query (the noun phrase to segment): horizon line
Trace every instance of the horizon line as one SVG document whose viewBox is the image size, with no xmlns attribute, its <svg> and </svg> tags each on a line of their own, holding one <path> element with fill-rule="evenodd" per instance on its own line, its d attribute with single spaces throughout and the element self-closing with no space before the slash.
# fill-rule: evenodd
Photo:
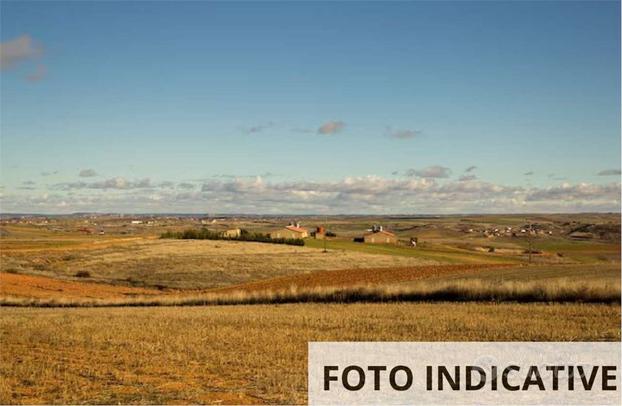
<svg viewBox="0 0 622 406">
<path fill-rule="evenodd" d="M 333 214 L 313 213 L 235 213 L 184 212 L 118 212 L 112 211 L 108 212 L 90 211 L 84 212 L 58 213 L 30 212 L 0 212 L 0 217 L 5 216 L 66 216 L 89 215 L 112 215 L 135 216 L 150 216 L 165 215 L 188 216 L 219 217 L 230 217 L 234 216 L 245 217 L 254 217 L 261 216 L 272 217 L 293 216 L 316 217 L 415 217 L 441 217 L 464 216 L 485 216 L 487 215 L 508 216 L 558 215 L 615 214 L 622 216 L 622 213 L 615 211 L 588 211 L 566 212 L 523 212 L 511 213 L 489 212 L 463 212 L 438 214 L 430 213 L 385 213 L 381 214 L 365 213 L 356 213 L 352 214 L 338 213 Z"/>
</svg>

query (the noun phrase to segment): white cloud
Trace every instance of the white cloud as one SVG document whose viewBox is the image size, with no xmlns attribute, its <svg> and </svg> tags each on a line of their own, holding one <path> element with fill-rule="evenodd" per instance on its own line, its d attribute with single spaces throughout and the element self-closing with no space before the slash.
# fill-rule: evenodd
<svg viewBox="0 0 622 406">
<path fill-rule="evenodd" d="M 33 40 L 28 34 L 25 34 L 16 38 L 0 43 L 0 69 L 7 69 L 15 66 L 23 61 L 33 59 L 41 55 L 42 53 L 42 47 Z"/>
<path fill-rule="evenodd" d="M 158 187 L 163 188 L 173 188 L 175 187 L 175 183 L 171 181 L 163 181 L 158 184 Z"/>
<path fill-rule="evenodd" d="M 410 169 L 405 172 L 406 176 L 426 178 L 448 178 L 451 174 L 451 169 L 441 166 L 437 165 L 433 165 L 419 170 L 415 169 Z"/>
<path fill-rule="evenodd" d="M 472 181 L 477 179 L 477 176 L 475 175 L 462 175 L 458 180 L 461 182 Z"/>
<path fill-rule="evenodd" d="M 420 135 L 422 131 L 416 130 L 410 130 L 406 129 L 398 130 L 393 130 L 389 128 L 387 131 L 390 138 L 399 139 L 401 140 L 412 139 Z"/>
<path fill-rule="evenodd" d="M 95 170 L 91 169 L 84 169 L 79 172 L 79 177 L 93 177 L 97 176 L 97 172 Z"/>
<path fill-rule="evenodd" d="M 274 123 L 272 122 L 267 122 L 269 123 L 260 124 L 242 129 L 243 132 L 247 134 L 254 134 L 259 133 L 267 129 L 274 127 Z"/>
<path fill-rule="evenodd" d="M 345 123 L 341 121 L 329 121 L 320 126 L 317 131 L 318 134 L 328 135 L 332 135 L 337 133 L 343 130 L 345 126 Z"/>
<path fill-rule="evenodd" d="M 182 182 L 176 185 L 178 189 L 190 190 L 195 188 L 195 184 L 187 182 Z"/>
<path fill-rule="evenodd" d="M 613 183 L 602 185 L 585 183 L 573 184 L 565 183 L 559 186 L 545 188 L 531 189 L 524 200 L 529 201 L 583 201 L 587 200 L 592 201 L 596 200 L 609 201 L 620 201 L 620 184 Z"/>
<path fill-rule="evenodd" d="M 622 171 L 618 169 L 610 169 L 606 170 L 599 171 L 597 175 L 600 176 L 620 176 L 622 173 Z"/>
<path fill-rule="evenodd" d="M 89 183 L 80 181 L 81 182 L 60 183 L 53 186 L 53 189 L 67 191 L 77 189 L 117 189 L 121 190 L 138 189 L 152 188 L 154 187 L 149 178 L 139 179 L 141 180 L 130 181 L 122 177 L 115 177 L 107 180 Z"/>
</svg>

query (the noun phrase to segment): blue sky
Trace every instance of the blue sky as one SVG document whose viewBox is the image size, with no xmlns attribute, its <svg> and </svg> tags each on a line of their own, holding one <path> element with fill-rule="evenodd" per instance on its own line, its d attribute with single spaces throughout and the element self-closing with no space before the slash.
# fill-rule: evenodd
<svg viewBox="0 0 622 406">
<path fill-rule="evenodd" d="M 2 210 L 44 212 L 101 211 L 173 211 L 323 213 L 492 212 L 620 210 L 620 11 L 618 2 L 251 2 L 1 2 L 2 67 L 0 88 Z"/>
</svg>

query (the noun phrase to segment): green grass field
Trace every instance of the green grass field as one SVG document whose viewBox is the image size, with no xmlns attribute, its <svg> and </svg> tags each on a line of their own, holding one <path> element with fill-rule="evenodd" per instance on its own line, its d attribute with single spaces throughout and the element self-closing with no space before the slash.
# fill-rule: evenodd
<svg viewBox="0 0 622 406">
<path fill-rule="evenodd" d="M 528 259 L 526 254 L 507 254 L 480 252 L 475 251 L 473 247 L 491 247 L 514 249 L 518 251 L 526 250 L 529 242 L 522 240 L 508 242 L 500 241 L 489 242 L 479 239 L 462 243 L 443 239 L 422 243 L 418 248 L 396 245 L 358 243 L 349 240 L 341 239 L 329 239 L 326 246 L 328 250 L 334 250 L 355 251 L 373 254 L 405 256 L 431 260 L 448 263 L 526 263 Z M 620 244 L 585 241 L 573 241 L 565 239 L 538 239 L 533 242 L 532 249 L 542 252 L 544 255 L 534 255 L 533 262 L 559 262 L 588 264 L 593 263 L 611 263 L 618 262 L 620 257 Z M 305 246 L 317 248 L 324 248 L 324 241 L 311 238 L 306 238 Z"/>
<path fill-rule="evenodd" d="M 403 246 L 380 244 L 370 244 L 360 243 L 344 240 L 335 239 L 327 241 L 327 250 L 334 250 L 354 251 L 372 254 L 385 255 L 391 255 L 413 257 L 447 263 L 519 263 L 524 261 L 520 258 L 473 252 L 457 248 L 453 248 L 436 245 L 426 244 L 426 246 L 414 248 Z M 324 241 L 309 238 L 305 240 L 305 246 L 316 248 L 324 248 Z"/>
</svg>

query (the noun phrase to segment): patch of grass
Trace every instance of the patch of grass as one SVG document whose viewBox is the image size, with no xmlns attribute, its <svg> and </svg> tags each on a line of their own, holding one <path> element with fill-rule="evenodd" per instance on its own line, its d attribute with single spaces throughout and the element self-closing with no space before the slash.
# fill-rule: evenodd
<svg viewBox="0 0 622 406">
<path fill-rule="evenodd" d="M 385 244 L 379 244 L 357 243 L 352 241 L 342 240 L 327 240 L 327 248 L 330 250 L 339 250 L 359 252 L 371 254 L 401 256 L 417 258 L 445 263 L 519 263 L 524 261 L 522 259 L 505 256 L 488 255 L 484 253 L 476 253 L 461 249 L 429 245 L 427 248 L 422 246 L 415 248 L 397 245 Z M 324 248 L 323 240 L 318 240 L 310 238 L 305 240 L 305 245 L 310 247 L 319 248 Z"/>
<path fill-rule="evenodd" d="M 574 261 L 582 263 L 590 263 L 606 261 L 615 262 L 619 261 L 621 251 L 619 242 L 615 243 L 610 243 L 595 241 L 574 241 L 566 239 L 535 239 L 533 243 L 533 249 L 558 254 L 565 258 L 568 258 Z M 528 245 L 526 241 L 521 241 L 520 245 L 527 249 Z"/>
</svg>

